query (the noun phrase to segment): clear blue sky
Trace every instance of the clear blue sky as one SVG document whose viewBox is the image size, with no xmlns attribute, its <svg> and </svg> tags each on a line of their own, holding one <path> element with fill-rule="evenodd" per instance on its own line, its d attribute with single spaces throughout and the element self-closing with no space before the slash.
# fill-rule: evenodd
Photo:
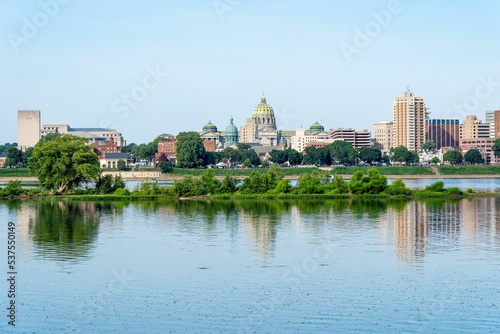
<svg viewBox="0 0 500 334">
<path fill-rule="evenodd" d="M 408 84 L 417 96 L 424 96 L 433 117 L 451 116 L 463 118 L 470 113 L 484 119 L 484 110 L 500 108 L 500 84 L 485 96 L 484 89 L 478 104 L 468 107 L 472 112 L 452 115 L 448 110 L 474 94 L 481 76 L 500 83 L 500 52 L 498 41 L 500 34 L 500 1 L 459 1 L 401 0 L 397 10 L 383 26 L 376 22 L 371 13 L 389 9 L 391 1 L 366 0 L 308 1 L 220 0 L 135 0 L 61 0 L 59 7 L 49 6 L 50 15 L 44 14 L 41 3 L 53 3 L 58 0 L 23 1 L 5 0 L 0 2 L 0 70 L 1 143 L 17 141 L 17 109 L 41 109 L 43 123 L 65 123 L 75 127 L 93 127 L 110 125 L 123 133 L 128 142 L 149 142 L 158 134 L 201 129 L 208 119 L 224 130 L 232 115 L 237 128 L 250 116 L 263 91 L 277 115 L 279 129 L 293 129 L 320 121 L 326 128 L 349 127 L 373 130 L 373 122 L 392 119 L 392 98 L 403 94 Z M 361 45 L 348 63 L 340 47 L 348 44 L 355 47 L 356 29 L 366 30 L 373 28 L 368 45 Z M 156 82 L 147 74 L 156 68 L 167 74 Z M 135 94 L 128 107 L 122 96 Z M 26 27 L 26 21 L 39 26 L 35 32 Z"/>
</svg>

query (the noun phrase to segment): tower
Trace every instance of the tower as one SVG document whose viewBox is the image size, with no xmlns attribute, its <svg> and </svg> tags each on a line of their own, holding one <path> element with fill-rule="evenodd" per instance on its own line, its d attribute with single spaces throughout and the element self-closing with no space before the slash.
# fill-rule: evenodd
<svg viewBox="0 0 500 334">
<path fill-rule="evenodd" d="M 404 96 L 394 98 L 393 103 L 393 114 L 394 118 L 393 133 L 393 147 L 404 146 L 410 150 L 419 150 L 422 143 L 425 143 L 425 128 L 426 110 L 424 97 L 415 97 L 414 93 L 408 89 L 404 94 Z"/>
<path fill-rule="evenodd" d="M 41 125 L 41 114 L 40 110 L 18 110 L 18 149 L 25 151 L 27 149 L 36 145 L 40 139 Z"/>
</svg>

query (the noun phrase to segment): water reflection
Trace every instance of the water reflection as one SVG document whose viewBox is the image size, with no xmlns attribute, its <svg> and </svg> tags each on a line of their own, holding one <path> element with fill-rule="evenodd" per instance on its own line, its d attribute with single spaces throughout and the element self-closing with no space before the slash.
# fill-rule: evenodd
<svg viewBox="0 0 500 334">
<path fill-rule="evenodd" d="M 160 201 L 114 202 L 45 201 L 35 203 L 10 201 L 1 203 L 11 212 L 17 211 L 20 242 L 33 241 L 36 251 L 46 257 L 61 260 L 68 260 L 88 256 L 97 238 L 100 223 L 105 222 L 106 228 L 121 227 L 126 210 L 135 217 L 153 216 L 162 225 L 165 221 L 174 222 L 174 227 L 164 223 L 165 228 L 174 228 L 184 231 L 202 228 L 209 236 L 218 233 L 217 226 L 225 226 L 233 237 L 241 233 L 249 237 L 263 259 L 272 257 L 277 244 L 280 229 L 291 229 L 298 231 L 321 233 L 327 228 L 354 231 L 361 228 L 376 230 L 391 237 L 397 259 L 404 262 L 412 263 L 423 261 L 427 254 L 453 251 L 465 243 L 471 243 L 480 238 L 489 238 L 496 247 L 500 247 L 500 214 L 496 209 L 500 204 L 500 197 L 486 197 L 463 200 L 435 199 L 413 201 L 397 200 L 353 199 L 329 200 L 298 200 L 280 201 L 276 200 L 204 201 Z"/>
<path fill-rule="evenodd" d="M 64 261 L 87 257 L 98 234 L 99 218 L 103 210 L 110 210 L 113 204 L 109 203 L 108 204 L 88 202 L 69 202 L 55 201 L 53 202 L 41 202 L 35 206 L 36 213 L 36 217 L 29 217 L 29 231 L 35 246 L 35 251 L 40 255 L 46 258 Z"/>
<path fill-rule="evenodd" d="M 481 240 L 487 237 L 491 239 L 497 249 L 500 245 L 500 230 L 499 217 L 495 208 L 500 205 L 500 199 L 492 196 L 487 198 L 477 198 L 465 200 L 433 199 L 408 202 L 402 210 L 388 211 L 386 217 L 389 226 L 393 226 L 396 254 L 399 260 L 407 262 L 416 262 L 423 261 L 426 255 L 454 251 L 468 243 L 473 242 L 472 248 L 481 236 Z"/>
</svg>

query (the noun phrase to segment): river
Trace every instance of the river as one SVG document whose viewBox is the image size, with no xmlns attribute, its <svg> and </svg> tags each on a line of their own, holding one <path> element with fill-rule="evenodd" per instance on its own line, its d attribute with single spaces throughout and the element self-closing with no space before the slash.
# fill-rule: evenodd
<svg viewBox="0 0 500 334">
<path fill-rule="evenodd" d="M 23 333 L 397 333 L 500 333 L 500 198 L 475 198 L 466 200 L 385 201 L 378 200 L 280 201 L 230 201 L 110 202 L 46 201 L 0 202 L 1 262 L 0 332 Z M 15 328 L 7 325 L 7 267 L 6 242 L 9 221 L 15 223 L 17 236 L 17 284 L 16 288 L 17 324 Z"/>
</svg>

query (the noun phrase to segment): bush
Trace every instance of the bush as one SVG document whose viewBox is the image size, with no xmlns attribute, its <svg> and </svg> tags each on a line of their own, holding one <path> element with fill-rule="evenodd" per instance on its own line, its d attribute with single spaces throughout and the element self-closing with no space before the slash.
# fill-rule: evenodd
<svg viewBox="0 0 500 334">
<path fill-rule="evenodd" d="M 21 181 L 9 181 L 6 186 L 5 188 L 1 189 L 0 194 L 2 196 L 17 196 L 21 195 L 24 191 L 22 188 L 22 184 Z"/>
<path fill-rule="evenodd" d="M 448 195 L 453 196 L 458 196 L 463 195 L 463 192 L 457 187 L 452 187 L 447 189 L 446 189 L 445 193 Z"/>
<path fill-rule="evenodd" d="M 130 191 L 128 189 L 124 188 L 119 188 L 114 191 L 113 195 L 120 196 L 128 196 L 130 195 Z"/>
<path fill-rule="evenodd" d="M 162 173 L 172 173 L 173 171 L 173 167 L 171 163 L 167 161 L 162 161 L 159 166 Z"/>
<path fill-rule="evenodd" d="M 435 192 L 443 192 L 444 190 L 444 182 L 442 181 L 438 181 L 434 183 L 426 187 L 425 186 L 425 190 Z"/>
<path fill-rule="evenodd" d="M 384 192 L 385 193 L 392 196 L 404 195 L 406 196 L 411 194 L 412 192 L 413 191 L 408 188 L 407 188 L 403 181 L 400 179 L 396 179 L 393 183 L 386 188 Z"/>
</svg>

